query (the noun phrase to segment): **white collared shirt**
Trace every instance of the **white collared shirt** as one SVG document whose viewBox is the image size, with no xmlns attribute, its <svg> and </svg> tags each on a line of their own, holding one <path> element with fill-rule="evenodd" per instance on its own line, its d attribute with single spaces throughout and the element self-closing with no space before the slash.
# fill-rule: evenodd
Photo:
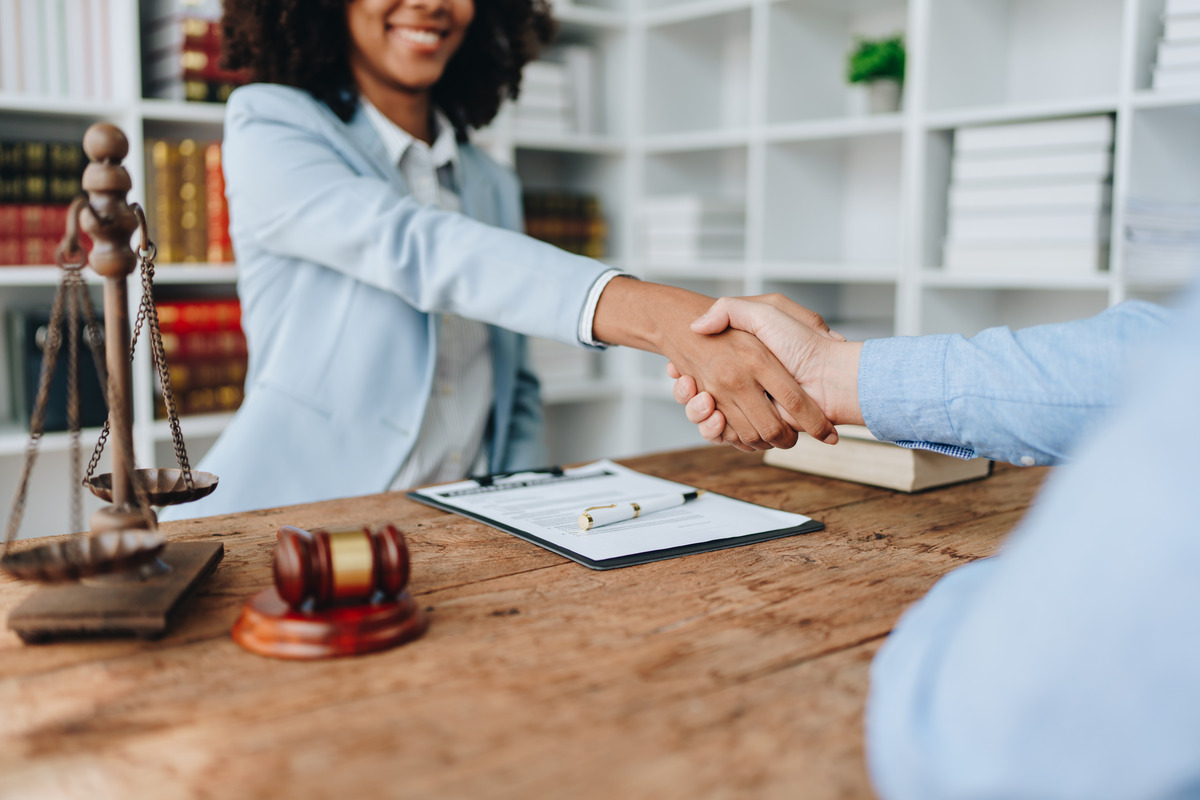
<svg viewBox="0 0 1200 800">
<path fill-rule="evenodd" d="M 413 450 L 391 483 L 392 490 L 428 483 L 455 480 L 486 469 L 486 450 L 483 446 L 483 437 L 494 398 L 493 371 L 489 333 L 485 324 L 444 313 L 440 317 L 437 355 L 432 390 Z M 412 137 L 362 97 L 363 110 L 380 137 L 391 162 L 397 164 L 413 198 L 422 204 L 460 213 L 458 150 L 452 125 L 440 112 L 435 111 L 435 139 L 432 146 Z"/>
</svg>

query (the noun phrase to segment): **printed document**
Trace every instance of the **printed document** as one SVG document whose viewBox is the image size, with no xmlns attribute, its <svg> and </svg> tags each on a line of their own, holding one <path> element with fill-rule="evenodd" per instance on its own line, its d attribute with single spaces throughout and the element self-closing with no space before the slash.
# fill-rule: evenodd
<svg viewBox="0 0 1200 800">
<path fill-rule="evenodd" d="M 637 472 L 606 459 L 576 468 L 546 472 L 533 471 L 492 478 L 472 479 L 410 491 L 408 497 L 479 520 L 542 546 L 592 568 L 601 569 L 624 566 L 801 533 L 819 529 L 824 526 L 811 518 L 729 498 L 711 491 L 691 502 L 631 519 L 581 531 L 577 522 L 581 513 L 590 507 L 633 501 L 667 493 L 692 491 L 693 487 Z"/>
</svg>

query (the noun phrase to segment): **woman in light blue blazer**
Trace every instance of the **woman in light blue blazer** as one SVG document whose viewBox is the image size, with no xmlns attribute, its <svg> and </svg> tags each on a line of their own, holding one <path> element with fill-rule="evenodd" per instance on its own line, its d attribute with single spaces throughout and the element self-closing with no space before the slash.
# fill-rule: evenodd
<svg viewBox="0 0 1200 800">
<path fill-rule="evenodd" d="M 803 415 L 804 397 L 789 376 L 750 336 L 714 347 L 687 330 L 687 323 L 710 302 L 698 294 L 628 280 L 611 281 L 617 271 L 522 236 L 521 197 L 516 178 L 467 142 L 466 130 L 489 123 L 505 95 L 515 96 L 522 67 L 554 30 L 542 0 L 479 3 L 468 0 L 351 0 L 347 4 L 286 0 L 269 14 L 254 0 L 226 0 L 223 24 L 229 66 L 248 69 L 259 82 L 234 91 L 227 105 L 223 156 L 243 322 L 250 353 L 245 402 L 199 467 L 221 477 L 218 491 L 176 513 L 205 515 L 369 493 L 466 475 L 473 467 L 502 472 L 546 464 L 538 383 L 528 364 L 523 333 L 593 347 L 603 341 L 665 352 L 708 376 L 717 398 L 736 396 L 727 417 L 744 407 L 751 440 L 766 446 L 794 440 L 763 396 L 785 397 Z M 770 378 L 746 387 L 747 364 Z M 717 369 L 730 378 L 727 393 L 718 388 Z"/>
</svg>

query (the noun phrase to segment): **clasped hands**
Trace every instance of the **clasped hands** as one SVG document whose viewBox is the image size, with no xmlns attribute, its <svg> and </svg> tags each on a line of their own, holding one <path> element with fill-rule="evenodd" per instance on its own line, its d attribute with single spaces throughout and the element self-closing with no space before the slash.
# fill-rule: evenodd
<svg viewBox="0 0 1200 800">
<path fill-rule="evenodd" d="M 753 334 L 778 360 L 800 387 L 800 397 L 790 397 L 786 403 L 768 391 L 767 397 L 782 420 L 794 431 L 804 431 L 821 441 L 834 445 L 838 437 L 832 425 L 846 423 L 863 424 L 857 398 L 857 373 L 862 344 L 849 342 L 830 328 L 821 316 L 779 294 L 719 299 L 689 326 L 695 333 L 714 336 L 733 329 Z M 773 443 L 760 436 L 747 442 L 730 422 L 725 403 L 711 392 L 700 388 L 695 377 L 672 361 L 667 366 L 668 374 L 675 379 L 674 396 L 684 406 L 689 421 L 698 425 L 699 433 L 710 442 L 727 444 L 746 452 L 773 446 L 790 447 L 796 439 L 783 436 Z"/>
</svg>

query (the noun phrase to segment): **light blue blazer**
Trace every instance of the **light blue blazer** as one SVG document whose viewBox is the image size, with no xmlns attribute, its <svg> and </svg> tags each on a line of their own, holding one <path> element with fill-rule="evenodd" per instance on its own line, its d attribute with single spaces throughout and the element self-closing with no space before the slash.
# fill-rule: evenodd
<svg viewBox="0 0 1200 800">
<path fill-rule="evenodd" d="M 386 491 L 415 444 L 432 387 L 438 340 L 438 313 L 452 313 L 489 324 L 494 368 L 494 406 L 485 439 L 493 472 L 546 464 L 538 384 L 527 362 L 523 333 L 578 344 L 578 324 L 591 286 L 607 267 L 523 236 L 519 185 L 514 175 L 468 144 L 460 146 L 462 215 L 422 205 L 411 198 L 400 173 L 361 110 L 345 124 L 328 107 L 301 90 L 266 84 L 239 88 L 227 104 L 223 156 L 232 235 L 238 262 L 238 291 L 250 353 L 245 402 L 198 467 L 221 478 L 214 495 L 166 512 L 164 518 L 192 517 Z"/>
</svg>

